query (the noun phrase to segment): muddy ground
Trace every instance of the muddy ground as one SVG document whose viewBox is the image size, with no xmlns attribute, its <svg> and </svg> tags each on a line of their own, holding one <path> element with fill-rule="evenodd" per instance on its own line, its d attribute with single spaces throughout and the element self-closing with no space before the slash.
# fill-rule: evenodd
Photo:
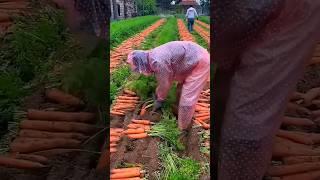
<svg viewBox="0 0 320 180">
<path fill-rule="evenodd" d="M 0 167 L 0 179 L 3 180 L 105 180 L 107 177 L 107 172 L 103 173 L 99 173 L 95 171 L 96 166 L 99 158 L 99 154 L 86 152 L 72 152 L 63 154 L 49 157 L 50 161 L 47 168 L 39 170 L 19 170 L 17 169 Z M 46 109 L 66 111 L 75 111 L 80 109 L 76 109 L 47 102 L 44 96 L 44 88 L 40 88 L 29 96 L 25 98 L 23 105 L 24 111 L 31 108 L 38 109 Z M 80 149 L 83 149 L 96 152 L 100 152 L 103 144 L 104 134 L 101 134 Z M 81 111 L 89 111 L 93 112 L 91 108 L 86 107 Z"/>
</svg>

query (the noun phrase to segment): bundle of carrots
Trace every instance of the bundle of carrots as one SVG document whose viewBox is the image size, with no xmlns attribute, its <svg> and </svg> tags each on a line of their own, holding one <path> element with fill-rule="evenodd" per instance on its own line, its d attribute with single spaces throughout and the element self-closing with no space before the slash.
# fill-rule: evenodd
<svg viewBox="0 0 320 180">
<path fill-rule="evenodd" d="M 145 172 L 141 167 L 131 167 L 127 168 L 120 168 L 112 169 L 110 172 L 110 179 L 113 180 L 142 180 L 144 176 Z"/>
<path fill-rule="evenodd" d="M 140 139 L 148 137 L 148 136 L 147 132 L 151 129 L 151 125 L 154 124 L 149 120 L 140 120 L 132 119 L 130 124 L 126 127 L 129 128 L 125 131 L 123 132 L 129 137 L 127 138 L 134 139 Z"/>
<path fill-rule="evenodd" d="M 207 24 L 201 21 L 197 20 L 196 19 L 196 23 L 197 23 L 202 26 L 206 28 L 210 29 L 210 25 Z"/>
<path fill-rule="evenodd" d="M 314 110 L 314 108 L 319 108 L 317 102 L 320 96 L 320 88 L 314 88 L 304 93 L 294 93 L 291 97 L 287 112 L 299 116 L 299 112 L 306 112 L 310 111 L 311 114 L 309 118 L 285 116 L 282 120 L 282 125 L 287 126 L 289 125 L 301 130 L 289 130 L 279 129 L 276 136 L 272 154 L 275 160 L 281 160 L 281 165 L 271 165 L 266 174 L 266 175 L 280 179 L 291 180 L 296 180 L 300 179 L 309 180 L 315 180 L 320 179 L 320 150 L 317 146 L 320 142 L 320 133 L 309 133 L 310 130 L 304 131 L 305 128 L 315 127 L 317 120 L 320 116 L 319 110 Z M 309 108 L 313 106 L 313 110 Z"/>
<path fill-rule="evenodd" d="M 200 97 L 196 106 L 194 117 L 194 123 L 198 125 L 203 127 L 205 129 L 209 129 L 210 127 L 210 89 L 208 89 L 206 90 L 201 92 Z"/>
<path fill-rule="evenodd" d="M 180 35 L 180 39 L 183 41 L 191 41 L 195 42 L 195 41 L 192 35 L 190 34 L 185 25 L 181 19 L 179 19 L 177 20 L 179 33 Z"/>
<path fill-rule="evenodd" d="M 11 152 L 30 153 L 35 153 L 39 151 L 49 150 L 63 148 L 67 149 L 74 148 L 79 148 L 82 141 L 88 138 L 88 135 L 98 132 L 99 128 L 90 124 L 95 121 L 94 114 L 85 112 L 65 112 L 45 111 L 29 109 L 27 115 L 28 120 L 23 120 L 20 124 L 20 130 L 19 134 L 10 145 Z"/>
<path fill-rule="evenodd" d="M 113 51 L 110 54 L 110 72 L 112 72 L 116 67 L 122 63 L 122 59 L 128 54 L 132 51 L 134 46 L 139 46 L 149 34 L 159 27 L 163 24 L 165 20 L 163 19 L 161 19 L 140 33 L 139 33 L 133 37 L 128 39 L 125 41 Z"/>
<path fill-rule="evenodd" d="M 194 27 L 195 31 L 208 43 L 209 46 L 210 44 L 210 34 L 209 32 L 205 30 L 201 27 L 199 25 L 195 24 Z"/>
<path fill-rule="evenodd" d="M 137 97 L 136 93 L 132 91 L 128 90 L 124 90 L 122 95 L 117 97 L 115 103 L 112 108 L 110 114 L 116 116 L 125 116 L 125 113 L 128 112 L 133 111 L 138 103 L 139 103 L 139 97 Z"/>
<path fill-rule="evenodd" d="M 116 147 L 117 145 L 117 144 L 120 140 L 123 134 L 124 129 L 120 128 L 110 128 L 110 153 L 118 152 L 117 151 Z"/>
</svg>

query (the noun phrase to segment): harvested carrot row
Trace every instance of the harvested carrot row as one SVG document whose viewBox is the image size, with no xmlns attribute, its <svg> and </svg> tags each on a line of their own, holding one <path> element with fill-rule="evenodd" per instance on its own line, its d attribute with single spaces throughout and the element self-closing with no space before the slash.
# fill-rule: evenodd
<svg viewBox="0 0 320 180">
<path fill-rule="evenodd" d="M 110 136 L 110 142 L 113 143 L 111 142 L 116 142 L 120 140 L 120 137 L 118 136 Z"/>
</svg>

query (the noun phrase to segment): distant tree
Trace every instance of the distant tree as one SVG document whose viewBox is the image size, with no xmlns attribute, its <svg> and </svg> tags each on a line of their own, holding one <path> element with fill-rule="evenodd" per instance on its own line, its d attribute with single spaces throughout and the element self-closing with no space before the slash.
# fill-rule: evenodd
<svg viewBox="0 0 320 180">
<path fill-rule="evenodd" d="M 156 13 L 156 0 L 136 0 L 138 9 L 138 14 L 141 15 L 151 15 Z"/>
</svg>

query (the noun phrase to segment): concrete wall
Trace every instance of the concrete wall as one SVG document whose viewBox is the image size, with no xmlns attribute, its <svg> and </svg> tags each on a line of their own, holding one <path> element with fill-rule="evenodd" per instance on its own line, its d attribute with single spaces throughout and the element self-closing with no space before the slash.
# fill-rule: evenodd
<svg viewBox="0 0 320 180">
<path fill-rule="evenodd" d="M 126 0 L 126 18 L 128 18 L 133 17 L 137 15 L 137 6 L 134 1 L 135 0 Z M 116 9 L 118 13 L 118 17 L 119 19 L 123 19 L 125 18 L 124 9 L 125 8 L 124 4 L 124 0 L 116 0 L 117 4 L 117 5 Z M 112 0 L 110 0 L 111 8 L 111 19 L 114 19 L 113 14 L 113 7 Z"/>
</svg>

